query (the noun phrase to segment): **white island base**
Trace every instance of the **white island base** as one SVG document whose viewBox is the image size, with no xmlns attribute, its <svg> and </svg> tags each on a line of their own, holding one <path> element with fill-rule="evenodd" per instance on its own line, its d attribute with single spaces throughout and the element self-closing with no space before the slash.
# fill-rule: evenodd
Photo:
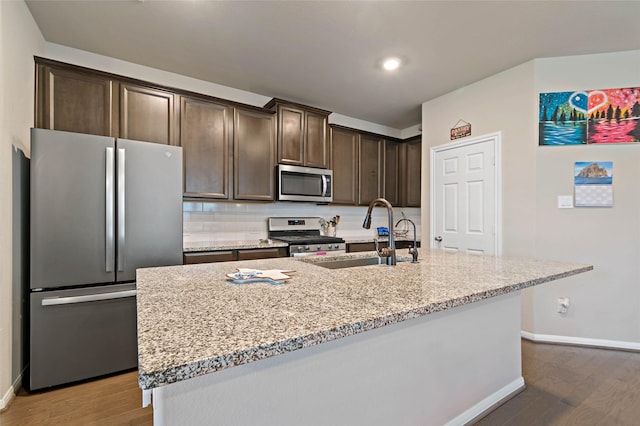
<svg viewBox="0 0 640 426">
<path fill-rule="evenodd" d="M 521 369 L 520 314 L 520 290 L 487 299 L 335 340 L 153 389 L 154 425 L 324 425 L 461 425 L 471 421 L 524 388 Z"/>
</svg>

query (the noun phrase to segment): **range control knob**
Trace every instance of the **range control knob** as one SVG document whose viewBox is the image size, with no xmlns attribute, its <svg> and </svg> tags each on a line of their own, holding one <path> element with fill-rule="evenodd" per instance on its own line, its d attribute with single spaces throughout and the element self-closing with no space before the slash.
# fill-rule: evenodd
<svg viewBox="0 0 640 426">
<path fill-rule="evenodd" d="M 322 248 L 321 245 L 318 245 L 317 247 L 317 251 L 321 251 Z"/>
<path fill-rule="evenodd" d="M 304 249 L 305 251 L 309 251 L 310 249 L 310 247 L 309 246 L 305 246 Z"/>
<path fill-rule="evenodd" d="M 299 252 L 303 251 L 303 247 L 302 246 L 298 246 L 297 248 L 298 252 Z"/>
</svg>

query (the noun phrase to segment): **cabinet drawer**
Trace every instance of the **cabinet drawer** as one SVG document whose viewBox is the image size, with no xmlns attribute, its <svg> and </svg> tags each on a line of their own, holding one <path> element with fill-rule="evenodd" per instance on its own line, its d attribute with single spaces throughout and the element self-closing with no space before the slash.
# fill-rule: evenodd
<svg viewBox="0 0 640 426">
<path fill-rule="evenodd" d="M 399 249 L 404 249 L 413 247 L 413 241 L 404 240 L 402 241 L 397 241 L 396 244 L 396 248 Z M 420 247 L 420 241 L 417 241 L 417 247 Z"/>
<path fill-rule="evenodd" d="M 359 252 L 370 251 L 375 251 L 375 245 L 372 241 L 371 243 L 350 243 L 346 245 L 346 249 L 347 253 Z"/>
<path fill-rule="evenodd" d="M 348 243 L 346 251 L 348 253 L 360 252 L 369 251 L 375 251 L 375 244 L 372 242 L 368 242 L 366 243 Z M 403 240 L 401 241 L 395 241 L 396 249 L 404 249 L 409 248 L 414 246 L 412 241 Z M 384 241 L 379 243 L 380 248 L 388 247 L 388 242 Z M 416 246 L 420 247 L 420 242 L 418 241 Z"/>
<path fill-rule="evenodd" d="M 217 262 L 232 261 L 237 260 L 237 253 L 234 251 L 217 251 L 215 252 L 190 253 L 186 253 L 183 255 L 184 265 L 194 264 L 209 263 Z"/>
<path fill-rule="evenodd" d="M 238 260 L 245 260 L 262 259 L 269 258 L 284 257 L 287 255 L 286 248 L 269 248 L 267 249 L 260 249 L 244 250 L 238 251 Z"/>
</svg>

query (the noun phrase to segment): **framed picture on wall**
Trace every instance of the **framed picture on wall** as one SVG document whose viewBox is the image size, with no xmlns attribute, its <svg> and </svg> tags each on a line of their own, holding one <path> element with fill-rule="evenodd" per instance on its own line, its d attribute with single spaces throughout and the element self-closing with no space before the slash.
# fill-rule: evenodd
<svg viewBox="0 0 640 426">
<path fill-rule="evenodd" d="M 541 93 L 539 105 L 539 145 L 579 145 L 587 143 L 587 108 L 588 96 L 586 92 L 563 92 Z"/>
<path fill-rule="evenodd" d="M 612 184 L 613 174 L 613 163 L 610 161 L 596 161 L 592 162 L 576 162 L 574 169 L 574 185 L 575 207 L 613 207 L 613 188 Z"/>
<path fill-rule="evenodd" d="M 539 145 L 557 146 L 568 145 L 597 144 L 613 144 L 636 143 L 640 142 L 640 87 L 610 89 L 540 93 L 539 98 Z"/>
</svg>

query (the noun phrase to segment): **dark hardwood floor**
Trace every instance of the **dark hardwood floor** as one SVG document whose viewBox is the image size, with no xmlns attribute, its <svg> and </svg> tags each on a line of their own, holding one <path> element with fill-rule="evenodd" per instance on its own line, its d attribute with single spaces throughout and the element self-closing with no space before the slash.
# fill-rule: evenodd
<svg viewBox="0 0 640 426">
<path fill-rule="evenodd" d="M 515 397 L 505 403 L 476 423 L 479 426 L 520 425 L 578 425 L 582 426 L 601 425 L 623 425 L 635 426 L 640 425 L 640 353 L 592 348 L 534 343 L 522 340 L 523 374 L 527 388 Z"/>
<path fill-rule="evenodd" d="M 525 390 L 477 422 L 479 426 L 520 425 L 524 426 L 543 425 L 570 425 L 589 426 L 593 425 L 634 426 L 640 425 L 640 353 L 557 345 L 537 344 L 522 340 L 523 374 L 527 386 Z M 123 374 L 43 392 L 28 393 L 22 390 L 0 415 L 0 426 L 29 425 L 153 425 L 151 407 L 141 409 L 141 393 L 137 383 L 137 372 L 129 372 Z"/>
</svg>

